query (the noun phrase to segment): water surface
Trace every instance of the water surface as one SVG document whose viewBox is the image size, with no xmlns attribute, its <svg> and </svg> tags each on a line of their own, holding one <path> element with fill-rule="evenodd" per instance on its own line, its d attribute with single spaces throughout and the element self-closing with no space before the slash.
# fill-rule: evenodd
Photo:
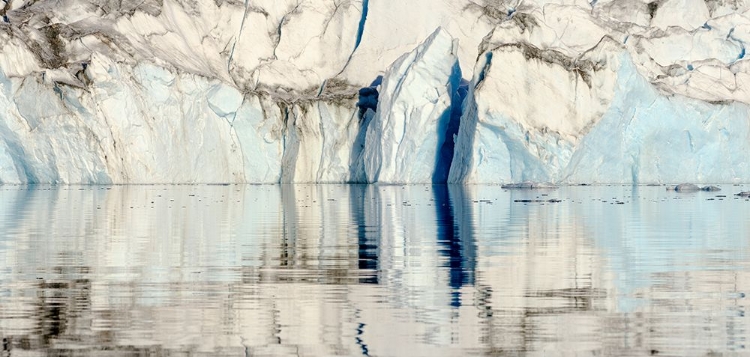
<svg viewBox="0 0 750 357">
<path fill-rule="evenodd" d="M 750 202 L 732 195 L 747 188 L 723 185 L 723 192 L 680 194 L 657 187 L 595 186 L 536 191 L 506 191 L 497 186 L 255 185 L 205 186 L 0 186 L 0 334 L 4 356 L 202 355 L 207 356 L 317 356 L 350 355 L 388 356 L 545 355 L 645 355 L 690 356 L 745 353 L 750 333 L 745 315 L 750 289 Z"/>
</svg>

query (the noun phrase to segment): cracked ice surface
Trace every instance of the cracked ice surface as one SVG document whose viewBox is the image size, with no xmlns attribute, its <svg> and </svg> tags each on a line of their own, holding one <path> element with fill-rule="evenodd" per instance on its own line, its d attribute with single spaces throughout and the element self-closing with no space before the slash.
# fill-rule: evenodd
<svg viewBox="0 0 750 357">
<path fill-rule="evenodd" d="M 653 2 L 638 0 L 439 0 L 387 1 L 297 0 L 147 0 L 139 2 L 76 0 L 13 0 L 0 10 L 0 183 L 339 182 L 410 183 L 440 181 L 450 167 L 449 181 L 465 183 L 539 181 L 562 182 L 750 182 L 747 153 L 749 143 L 750 65 L 745 52 L 750 38 L 750 4 L 742 0 L 669 0 Z M 357 107 L 359 89 L 380 94 L 377 106 Z M 462 113 L 457 135 L 449 121 Z M 469 89 L 465 102 L 460 103 L 459 86 Z"/>
</svg>

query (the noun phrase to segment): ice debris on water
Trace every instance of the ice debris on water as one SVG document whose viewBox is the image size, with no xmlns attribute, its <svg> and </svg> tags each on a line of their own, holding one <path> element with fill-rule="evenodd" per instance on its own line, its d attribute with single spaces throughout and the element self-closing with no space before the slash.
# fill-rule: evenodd
<svg viewBox="0 0 750 357">
<path fill-rule="evenodd" d="M 505 184 L 500 187 L 504 189 L 519 190 L 524 190 L 547 189 L 554 189 L 558 187 L 551 183 L 527 182 L 523 182 L 519 183 Z"/>
<path fill-rule="evenodd" d="M 714 192 L 721 191 L 721 188 L 714 186 L 708 186 L 700 187 L 697 185 L 688 183 L 683 183 L 673 187 L 669 187 L 666 189 L 670 191 L 683 192 L 695 192 L 699 191 L 710 192 Z"/>
</svg>

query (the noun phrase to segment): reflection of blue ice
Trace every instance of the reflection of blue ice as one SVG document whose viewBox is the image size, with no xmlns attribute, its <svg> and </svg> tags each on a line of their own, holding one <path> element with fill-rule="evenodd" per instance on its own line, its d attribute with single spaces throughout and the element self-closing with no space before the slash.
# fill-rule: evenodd
<svg viewBox="0 0 750 357">
<path fill-rule="evenodd" d="M 632 297 L 637 291 L 659 283 L 657 273 L 669 273 L 702 270 L 735 270 L 738 262 L 747 258 L 746 248 L 750 224 L 747 219 L 747 211 L 750 206 L 746 202 L 733 199 L 731 193 L 722 201 L 717 200 L 715 193 L 680 194 L 666 191 L 661 187 L 606 188 L 602 187 L 578 190 L 582 195 L 577 197 L 583 204 L 571 205 L 571 221 L 580 222 L 593 242 L 603 253 L 613 274 L 615 287 L 619 296 L 618 307 L 623 312 L 630 312 L 640 303 Z M 628 204 L 618 206 L 590 201 L 594 197 L 605 198 L 622 197 L 630 196 Z M 571 193 L 577 190 L 570 187 Z"/>
<path fill-rule="evenodd" d="M 451 305 L 455 307 L 461 307 L 461 299 L 460 292 L 462 287 L 466 285 L 474 285 L 474 280 L 475 260 L 474 245 L 470 231 L 465 231 L 465 236 L 461 235 L 459 217 L 456 216 L 453 201 L 456 200 L 458 204 L 463 204 L 463 187 L 455 185 L 433 185 L 434 203 L 436 208 L 437 240 L 443 248 L 440 253 L 448 259 L 448 263 L 450 278 L 450 286 L 452 290 Z"/>
<path fill-rule="evenodd" d="M 527 254 L 526 261 L 534 260 L 536 252 L 523 248 L 532 241 L 539 245 L 554 244 L 562 240 L 577 245 L 573 251 L 584 252 L 590 248 L 604 264 L 602 272 L 611 276 L 618 309 L 622 312 L 630 312 L 643 302 L 633 297 L 645 289 L 662 283 L 663 276 L 679 272 L 700 271 L 734 270 L 748 258 L 746 250 L 750 236 L 750 223 L 747 219 L 750 203 L 734 199 L 733 193 L 745 189 L 723 184 L 724 191 L 683 194 L 667 191 L 662 187 L 599 186 L 591 187 L 565 187 L 552 191 L 504 191 L 490 186 L 476 186 L 460 190 L 471 192 L 461 198 L 451 194 L 454 209 L 461 209 L 465 212 L 454 215 L 462 238 L 470 231 L 483 268 L 494 269 L 498 267 L 486 266 L 491 257 Z M 562 199 L 561 203 L 519 203 L 514 200 L 546 200 L 551 198 Z M 481 199 L 491 199 L 494 205 L 482 204 Z M 737 296 L 748 292 L 736 292 Z M 566 259 L 577 259 L 575 255 Z"/>
<path fill-rule="evenodd" d="M 551 205 L 510 203 L 508 211 L 496 210 L 497 220 L 507 223 L 507 227 L 501 229 L 503 238 L 492 238 L 483 234 L 477 239 L 480 246 L 497 246 L 504 242 L 519 245 L 533 238 L 532 234 L 543 235 L 535 239 L 550 239 L 546 235 L 572 239 L 571 235 L 583 235 L 583 242 L 590 242 L 602 255 L 605 271 L 611 272 L 618 308 L 622 313 L 631 311 L 644 302 L 632 297 L 647 288 L 659 283 L 659 275 L 690 271 L 735 270 L 740 262 L 746 260 L 750 225 L 747 218 L 748 203 L 732 197 L 730 185 L 723 188 L 730 192 L 681 194 L 667 191 L 662 187 L 564 187 L 546 196 L 560 198 L 563 202 Z M 540 192 L 512 192 L 509 200 L 539 198 Z M 512 248 L 505 247 L 500 249 L 495 248 L 481 254 L 507 254 Z M 531 226 L 536 226 L 535 234 L 531 232 Z M 488 221 L 483 217 L 478 217 L 481 222 Z M 729 196 L 719 200 L 721 194 Z M 625 201 L 621 206 L 617 201 Z"/>
<path fill-rule="evenodd" d="M 48 278 L 57 267 L 84 267 L 112 282 L 145 281 L 142 304 L 161 304 L 166 298 L 160 284 L 172 282 L 232 283 L 244 278 L 259 279 L 265 268 L 277 273 L 280 268 L 299 269 L 288 273 L 320 274 L 328 269 L 352 269 L 350 283 L 383 284 L 403 283 L 400 274 L 420 275 L 409 287 L 422 295 L 427 288 L 419 284 L 421 277 L 441 282 L 443 300 L 456 307 L 466 304 L 460 293 L 474 284 L 477 265 L 489 263 L 495 255 L 536 254 L 520 249 L 531 240 L 567 239 L 573 244 L 587 244 L 601 255 L 616 291 L 618 308 L 625 313 L 638 307 L 634 294 L 659 282 L 660 274 L 700 270 L 733 270 L 747 259 L 747 241 L 750 236 L 749 203 L 731 195 L 746 188 L 724 185 L 721 193 L 700 192 L 687 195 L 664 191 L 664 187 L 564 187 L 550 192 L 530 191 L 505 192 L 496 186 L 470 186 L 444 185 L 407 187 L 366 185 L 334 186 L 271 186 L 235 187 L 128 187 L 38 190 L 32 187 L 3 192 L 6 203 L 0 207 L 0 258 L 13 263 L 0 266 L 0 280 Z M 545 205 L 514 203 L 515 199 L 557 198 L 563 202 Z M 419 270 L 404 264 L 410 260 L 423 264 Z M 393 280 L 381 279 L 382 272 L 390 270 Z M 80 275 L 72 268 L 70 277 L 74 279 Z M 581 240 L 568 239 L 572 235 L 581 235 Z M 613 205 L 614 198 L 627 204 Z M 722 202 L 717 195 L 728 195 Z"/>
</svg>

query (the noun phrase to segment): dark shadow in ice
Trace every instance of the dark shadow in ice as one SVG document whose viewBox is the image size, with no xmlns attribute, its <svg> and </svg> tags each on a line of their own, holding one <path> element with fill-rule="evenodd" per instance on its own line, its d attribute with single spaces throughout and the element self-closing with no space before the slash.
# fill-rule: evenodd
<svg viewBox="0 0 750 357">
<path fill-rule="evenodd" d="M 653 1 L 647 4 L 647 6 L 649 15 L 651 19 L 653 19 L 658 9 L 660 4 L 659 1 Z"/>
<path fill-rule="evenodd" d="M 470 169 L 468 153 L 465 151 L 472 147 L 475 139 L 477 124 L 477 104 L 475 98 L 474 92 L 479 89 L 491 67 L 493 54 L 491 51 L 484 54 L 484 63 L 480 72 L 472 83 L 471 87 L 467 88 L 467 93 L 462 104 L 461 116 L 459 120 L 459 136 L 463 137 L 461 147 L 465 149 L 461 151 L 459 157 L 454 157 L 454 159 L 458 159 L 457 166 L 454 170 L 455 172 L 454 177 L 459 180 L 463 180 L 468 174 L 467 170 Z M 453 160 L 450 165 L 453 166 Z"/>
<path fill-rule="evenodd" d="M 351 120 L 352 125 L 358 125 L 357 135 L 352 146 L 349 168 L 350 172 L 350 182 L 355 183 L 366 183 L 363 166 L 364 164 L 362 154 L 363 154 L 366 140 L 366 134 L 369 124 L 376 114 L 379 98 L 379 93 L 378 88 L 382 82 L 384 76 L 380 75 L 370 85 L 359 90 L 359 96 L 357 104 L 359 120 L 357 121 Z"/>
<path fill-rule="evenodd" d="M 378 76 L 375 81 L 373 81 L 371 85 L 360 89 L 358 94 L 359 96 L 357 104 L 356 104 L 359 109 L 359 118 L 361 122 L 367 110 L 371 110 L 377 113 L 377 107 L 379 98 L 379 94 L 378 87 L 382 81 L 382 76 Z"/>
<path fill-rule="evenodd" d="M 284 130 L 284 135 L 283 140 L 284 144 L 284 148 L 282 156 L 281 179 L 281 183 L 289 183 L 294 181 L 294 179 L 296 168 L 296 163 L 299 157 L 300 144 L 300 140 L 295 129 L 296 121 L 296 114 L 293 107 L 280 103 L 280 109 L 284 124 L 287 130 Z"/>
<path fill-rule="evenodd" d="M 361 17 L 358 26 L 354 50 L 355 52 L 361 43 L 365 28 L 367 18 L 369 10 L 369 0 L 363 0 Z"/>
<path fill-rule="evenodd" d="M 463 104 L 468 94 L 469 82 L 462 78 L 460 67 L 457 61 L 453 67 L 451 76 L 448 83 L 451 97 L 451 103 L 449 108 L 440 118 L 438 122 L 438 143 L 435 167 L 432 177 L 432 183 L 446 183 L 448 178 L 453 159 L 455 147 L 455 140 L 457 136 L 463 111 Z"/>
</svg>

